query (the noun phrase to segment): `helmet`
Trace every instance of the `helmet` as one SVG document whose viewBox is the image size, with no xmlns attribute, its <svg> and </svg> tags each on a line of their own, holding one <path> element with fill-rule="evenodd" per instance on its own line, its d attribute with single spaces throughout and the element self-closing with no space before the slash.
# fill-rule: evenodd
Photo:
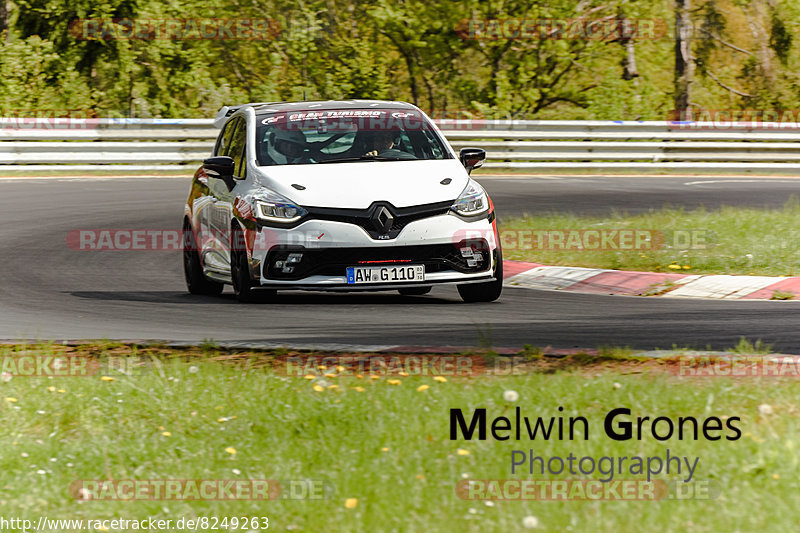
<svg viewBox="0 0 800 533">
<path fill-rule="evenodd" d="M 306 146 L 306 138 L 302 131 L 281 127 L 277 127 L 270 132 L 267 150 L 269 157 L 277 164 L 286 164 L 302 155 L 302 151 Z"/>
</svg>

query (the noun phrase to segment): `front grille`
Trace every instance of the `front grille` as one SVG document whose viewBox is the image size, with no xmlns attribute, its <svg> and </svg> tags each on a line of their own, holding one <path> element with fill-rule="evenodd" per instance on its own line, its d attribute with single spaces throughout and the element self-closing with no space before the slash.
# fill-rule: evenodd
<svg viewBox="0 0 800 533">
<path fill-rule="evenodd" d="M 449 244 L 385 247 L 337 248 L 311 249 L 295 246 L 279 246 L 271 249 L 263 266 L 264 277 L 272 279 L 295 280 L 314 275 L 346 276 L 346 267 L 366 265 L 370 262 L 381 262 L 401 264 L 423 264 L 427 273 L 431 273 L 452 270 L 464 273 L 476 273 L 488 270 L 490 265 L 490 254 L 486 240 L 480 239 Z M 284 272 L 284 265 L 289 253 L 302 253 L 303 257 L 298 263 L 292 263 L 292 272 Z M 462 254 L 461 249 L 468 246 L 472 249 L 472 265 Z"/>
<path fill-rule="evenodd" d="M 375 202 L 365 209 L 346 209 L 311 207 L 307 208 L 309 214 L 306 219 L 313 219 L 335 221 L 357 225 L 362 228 L 374 239 L 395 239 L 409 223 L 426 218 L 446 214 L 452 205 L 453 201 L 435 203 L 403 208 L 397 208 L 387 202 Z M 375 227 L 373 219 L 381 208 L 386 208 L 393 218 L 391 226 L 387 229 Z"/>
</svg>

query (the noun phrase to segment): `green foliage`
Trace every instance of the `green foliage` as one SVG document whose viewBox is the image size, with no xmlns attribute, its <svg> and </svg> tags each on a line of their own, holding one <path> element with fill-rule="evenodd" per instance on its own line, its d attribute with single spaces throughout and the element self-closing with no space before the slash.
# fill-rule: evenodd
<svg viewBox="0 0 800 533">
<path fill-rule="evenodd" d="M 368 4 L 347 0 L 240 0 L 234 5 L 219 1 L 177 0 L 162 2 L 147 0 L 12 0 L 6 23 L 9 27 L 0 55 L 0 109 L 92 109 L 102 116 L 211 116 L 222 105 L 230 102 L 327 98 L 380 98 L 404 100 L 417 104 L 434 116 L 561 119 L 664 119 L 672 108 L 674 0 L 506 1 L 494 4 L 477 0 L 378 0 Z M 691 14 L 696 30 L 692 46 L 698 71 L 692 87 L 692 104 L 698 108 L 797 109 L 800 104 L 800 58 L 795 49 L 799 30 L 800 6 L 792 0 L 696 0 Z M 152 21 L 199 19 L 273 19 L 282 30 L 268 39 L 85 39 L 77 30 L 80 20 L 130 19 Z M 509 37 L 500 25 L 491 38 L 471 38 L 470 27 L 494 21 L 574 21 L 582 16 L 588 20 L 621 18 L 663 22 L 668 31 L 656 38 L 634 37 L 633 46 L 637 75 L 622 76 L 629 52 L 624 39 Z"/>
</svg>

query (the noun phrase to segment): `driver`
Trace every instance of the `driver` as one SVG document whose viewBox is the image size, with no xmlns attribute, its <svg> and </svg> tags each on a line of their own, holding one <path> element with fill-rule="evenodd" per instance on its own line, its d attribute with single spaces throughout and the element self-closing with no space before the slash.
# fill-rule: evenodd
<svg viewBox="0 0 800 533">
<path fill-rule="evenodd" d="M 268 150 L 270 157 L 278 164 L 302 164 L 315 162 L 306 153 L 307 142 L 305 136 L 302 131 L 282 128 L 276 128 L 270 135 L 270 139 Z"/>
<path fill-rule="evenodd" d="M 397 131 L 377 131 L 372 136 L 372 150 L 363 155 L 368 156 L 395 157 L 403 159 L 409 158 L 413 158 L 408 152 L 398 149 L 401 132 Z"/>
</svg>

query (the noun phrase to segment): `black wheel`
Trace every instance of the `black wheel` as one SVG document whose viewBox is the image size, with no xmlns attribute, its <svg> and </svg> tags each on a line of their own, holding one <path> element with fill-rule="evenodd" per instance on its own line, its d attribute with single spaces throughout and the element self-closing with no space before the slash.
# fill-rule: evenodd
<svg viewBox="0 0 800 533">
<path fill-rule="evenodd" d="M 406 296 L 418 296 L 428 294 L 433 288 L 429 286 L 427 287 L 411 287 L 398 289 L 399 294 Z"/>
<path fill-rule="evenodd" d="M 244 235 L 239 229 L 235 228 L 231 232 L 232 237 L 231 241 L 231 275 L 234 294 L 240 302 L 253 302 L 266 301 L 276 294 L 276 290 L 257 290 L 257 284 L 251 279 L 247 258 L 247 254 L 244 241 Z"/>
<path fill-rule="evenodd" d="M 201 265 L 193 231 L 189 222 L 185 220 L 183 228 L 183 241 L 184 245 L 183 254 L 183 261 L 184 273 L 188 292 L 192 294 L 203 295 L 218 295 L 222 293 L 224 286 L 222 283 L 209 280 L 205 276 Z"/>
<path fill-rule="evenodd" d="M 503 271 L 502 252 L 498 247 L 497 252 L 497 262 L 494 274 L 496 279 L 490 282 L 459 285 L 457 287 L 459 293 L 464 302 L 472 303 L 473 302 L 490 302 L 498 299 L 502 291 L 503 281 Z"/>
</svg>

